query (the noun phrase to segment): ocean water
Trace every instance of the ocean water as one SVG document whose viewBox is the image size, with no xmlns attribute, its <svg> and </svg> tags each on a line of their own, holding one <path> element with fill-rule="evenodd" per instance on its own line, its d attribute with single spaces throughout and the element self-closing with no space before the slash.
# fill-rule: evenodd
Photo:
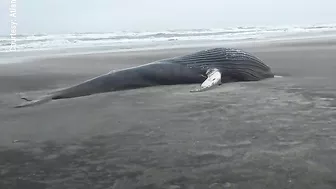
<svg viewBox="0 0 336 189">
<path fill-rule="evenodd" d="M 172 30 L 152 32 L 144 31 L 124 31 L 105 33 L 82 33 L 54 34 L 50 35 L 46 34 L 22 35 L 18 35 L 13 38 L 10 36 L 0 36 L 0 63 L 10 62 L 9 59 L 19 58 L 40 55 L 42 50 L 46 54 L 50 54 L 83 53 L 101 51 L 111 51 L 154 48 L 194 46 L 197 44 L 212 43 L 220 42 L 221 44 L 254 41 L 261 41 L 277 39 L 300 38 L 319 35 L 330 34 L 336 36 L 336 24 L 329 24 L 327 25 L 289 26 L 265 27 L 239 27 L 216 29 L 202 29 L 180 30 Z M 15 43 L 15 49 L 12 44 Z"/>
</svg>

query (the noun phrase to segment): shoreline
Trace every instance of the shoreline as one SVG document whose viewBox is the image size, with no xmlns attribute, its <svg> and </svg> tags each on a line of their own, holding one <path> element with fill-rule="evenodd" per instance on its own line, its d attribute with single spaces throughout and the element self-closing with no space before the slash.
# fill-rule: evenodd
<svg viewBox="0 0 336 189">
<path fill-rule="evenodd" d="M 106 50 L 110 46 L 100 47 L 73 48 L 54 50 L 30 51 L 0 53 L 4 56 L 0 60 L 0 66 L 6 64 L 12 64 L 32 62 L 33 60 L 68 57 L 82 56 L 99 55 L 103 56 L 107 54 L 124 53 L 131 53 L 151 51 L 175 50 L 198 49 L 210 48 L 215 47 L 220 47 L 249 48 L 257 47 L 260 48 L 266 48 L 270 46 L 283 46 L 287 47 L 288 45 L 295 46 L 304 46 L 321 44 L 323 47 L 327 42 L 330 45 L 336 45 L 336 35 L 327 35 L 309 36 L 298 38 L 271 39 L 261 40 L 246 40 L 234 42 L 204 40 L 206 41 L 194 41 L 183 44 L 183 42 L 179 44 L 174 44 L 174 42 L 168 42 L 151 46 L 145 47 L 134 46 L 130 45 L 125 48 L 112 47 L 112 49 Z M 58 51 L 63 51 L 61 53 Z"/>
</svg>

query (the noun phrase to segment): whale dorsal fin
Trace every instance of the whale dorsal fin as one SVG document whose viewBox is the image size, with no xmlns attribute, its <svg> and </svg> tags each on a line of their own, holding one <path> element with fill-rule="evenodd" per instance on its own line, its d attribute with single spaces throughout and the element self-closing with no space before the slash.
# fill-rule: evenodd
<svg viewBox="0 0 336 189">
<path fill-rule="evenodd" d="M 192 90 L 190 91 L 193 92 L 199 92 L 211 89 L 212 88 L 221 84 L 221 73 L 218 69 L 214 68 L 216 69 L 211 69 L 207 70 L 206 75 L 207 75 L 207 79 L 201 84 L 200 88 Z"/>
</svg>

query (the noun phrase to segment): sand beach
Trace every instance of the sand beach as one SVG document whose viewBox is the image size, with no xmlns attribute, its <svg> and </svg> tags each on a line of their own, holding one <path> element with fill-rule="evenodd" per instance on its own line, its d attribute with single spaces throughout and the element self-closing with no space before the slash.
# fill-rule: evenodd
<svg viewBox="0 0 336 189">
<path fill-rule="evenodd" d="M 332 189 L 336 187 L 336 44 L 334 39 L 320 39 L 265 43 L 254 43 L 240 47 L 256 55 L 271 67 L 273 71 L 284 77 L 255 82 L 226 84 L 207 92 L 193 93 L 188 92 L 198 85 L 162 86 L 101 94 L 73 99 L 53 101 L 42 105 L 29 108 L 15 109 L 11 107 L 22 102 L 16 94 L 25 93 L 29 96 L 34 97 L 54 89 L 65 87 L 113 70 L 142 64 L 159 59 L 186 54 L 206 47 L 185 48 L 92 54 L 44 58 L 16 63 L 0 65 L 0 188 L 51 189 L 63 188 L 86 189 L 148 188 L 187 189 L 225 188 L 254 189 L 268 188 L 277 189 L 293 188 L 298 189 Z"/>
</svg>

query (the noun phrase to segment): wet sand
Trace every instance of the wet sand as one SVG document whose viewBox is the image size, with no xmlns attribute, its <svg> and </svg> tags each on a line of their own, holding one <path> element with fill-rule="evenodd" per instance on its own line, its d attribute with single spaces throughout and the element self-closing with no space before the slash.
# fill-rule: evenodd
<svg viewBox="0 0 336 189">
<path fill-rule="evenodd" d="M 24 92 L 33 97 L 47 91 L 74 84 L 115 69 L 138 65 L 155 60 L 192 52 L 198 49 L 185 49 L 127 52 L 52 58 L 37 60 L 32 62 L 0 65 L 0 188 L 47 189 L 90 189 L 144 188 L 195 189 L 217 188 L 254 189 L 268 188 L 279 189 L 289 188 L 302 189 L 336 189 L 336 48 L 335 43 L 316 41 L 309 43 L 293 43 L 282 43 L 243 47 L 248 51 L 263 59 L 275 72 L 286 77 L 255 82 L 226 84 L 210 91 L 199 93 L 189 93 L 196 85 L 165 86 L 102 94 L 73 99 L 55 101 L 31 108 L 15 109 L 10 107 L 22 102 L 14 93 Z"/>
</svg>

